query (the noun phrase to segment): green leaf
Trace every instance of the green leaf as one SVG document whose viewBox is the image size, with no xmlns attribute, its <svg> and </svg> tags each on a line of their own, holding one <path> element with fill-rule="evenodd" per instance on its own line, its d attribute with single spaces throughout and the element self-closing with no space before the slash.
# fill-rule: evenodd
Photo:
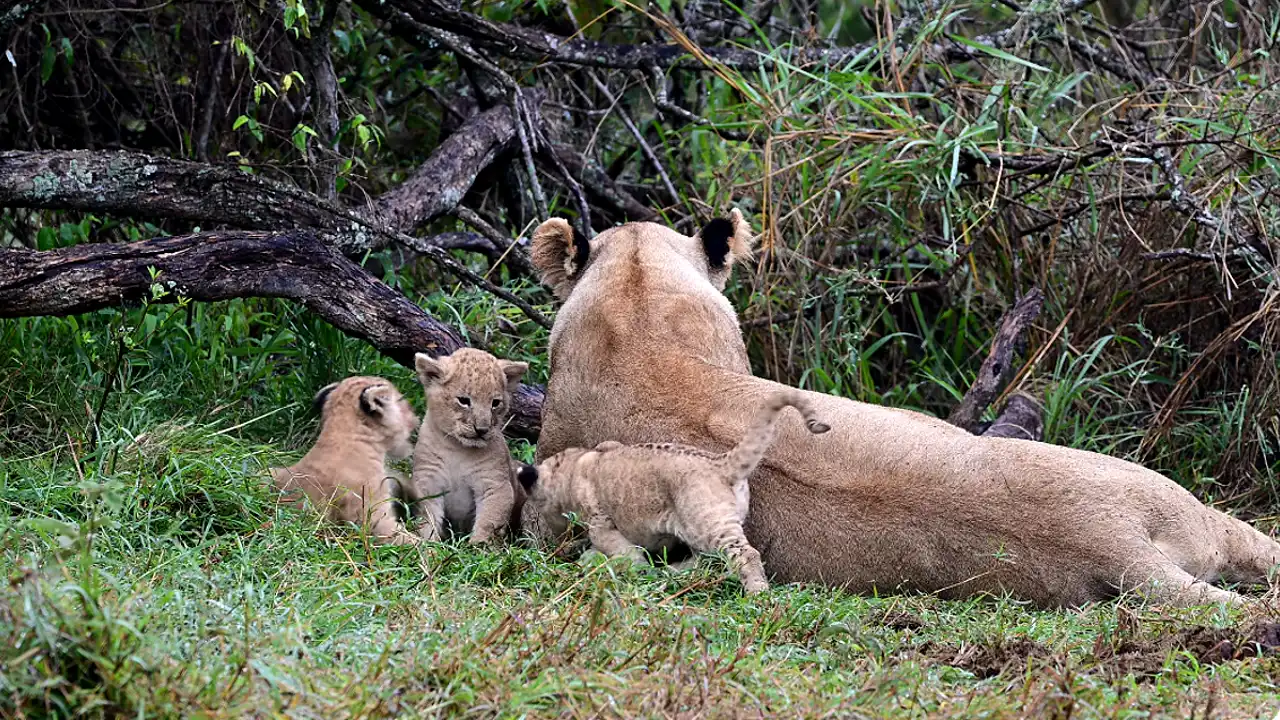
<svg viewBox="0 0 1280 720">
<path fill-rule="evenodd" d="M 972 48 L 997 58 L 1018 64 L 1028 68 L 1044 72 L 1050 72 L 1050 69 L 991 46 L 980 43 L 962 36 L 948 34 L 948 37 L 961 44 Z"/>
<path fill-rule="evenodd" d="M 69 68 L 74 62 L 74 50 L 68 38 L 63 37 L 60 41 L 62 49 L 62 53 L 66 59 Z"/>
<path fill-rule="evenodd" d="M 244 115 L 240 115 L 233 123 L 233 131 L 238 129 L 250 121 L 248 117 Z"/>
<path fill-rule="evenodd" d="M 41 84 L 46 84 L 51 77 L 55 64 L 57 54 L 52 45 L 47 45 L 44 49 L 42 56 L 41 71 Z"/>
</svg>

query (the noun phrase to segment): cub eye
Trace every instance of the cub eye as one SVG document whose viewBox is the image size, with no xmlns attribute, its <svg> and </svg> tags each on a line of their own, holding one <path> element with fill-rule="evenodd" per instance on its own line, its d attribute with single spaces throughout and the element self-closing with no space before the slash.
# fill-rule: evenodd
<svg viewBox="0 0 1280 720">
<path fill-rule="evenodd" d="M 503 401 L 500 398 L 492 400 L 492 406 L 495 410 L 496 409 L 500 407 Z"/>
<path fill-rule="evenodd" d="M 459 405 L 465 407 L 471 407 L 471 401 L 469 397 L 462 396 L 458 396 L 456 399 Z"/>
</svg>

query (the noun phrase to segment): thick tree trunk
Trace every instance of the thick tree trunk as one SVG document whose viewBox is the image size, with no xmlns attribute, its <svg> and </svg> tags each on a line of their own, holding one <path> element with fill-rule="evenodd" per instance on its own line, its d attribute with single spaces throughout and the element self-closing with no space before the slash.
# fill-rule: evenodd
<svg viewBox="0 0 1280 720">
<path fill-rule="evenodd" d="M 447 354 L 465 345 L 460 335 L 326 245 L 318 236 L 307 230 L 276 233 L 254 232 L 205 233 L 156 239 L 128 244 L 88 244 L 52 251 L 0 250 L 0 318 L 46 315 L 68 315 L 135 302 L 152 295 L 155 282 L 166 292 L 158 302 L 172 302 L 183 296 L 199 301 L 217 301 L 243 297 L 275 297 L 298 301 L 347 334 L 367 342 L 396 361 L 412 368 L 414 353 Z M 535 439 L 540 425 L 542 390 L 535 386 L 522 386 L 516 397 L 510 434 Z"/>
</svg>

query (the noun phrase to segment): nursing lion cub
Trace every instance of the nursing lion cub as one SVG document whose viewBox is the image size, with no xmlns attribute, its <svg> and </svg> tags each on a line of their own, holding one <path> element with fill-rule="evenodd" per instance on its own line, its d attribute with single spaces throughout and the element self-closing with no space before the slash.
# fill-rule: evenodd
<svg viewBox="0 0 1280 720">
<path fill-rule="evenodd" d="M 511 522 L 516 501 L 524 498 L 514 478 L 512 460 L 502 431 L 509 416 L 512 392 L 528 367 L 527 363 L 502 360 L 480 350 L 463 348 L 446 357 L 432 358 L 424 354 L 415 355 L 415 365 L 427 397 L 427 409 L 419 432 L 413 460 L 413 486 L 421 500 L 415 507 L 421 538 L 431 541 L 440 540 L 448 530 L 457 535 L 469 534 L 472 545 L 488 542 Z"/>
<path fill-rule="evenodd" d="M 638 563 L 646 561 L 641 550 L 657 553 L 670 548 L 675 541 L 684 543 L 697 553 L 724 551 L 749 595 L 768 589 L 760 554 L 748 543 L 742 527 L 750 505 L 748 479 L 774 440 L 776 422 L 782 410 L 790 406 L 802 412 L 809 432 L 821 434 L 830 429 L 817 420 L 804 394 L 790 389 L 775 393 L 756 414 L 753 426 L 732 450 L 718 455 L 689 446 L 674 444 L 625 445 L 609 440 L 592 449 L 570 448 L 534 466 L 522 466 L 517 475 L 528 496 L 523 513 L 525 530 L 544 542 L 554 542 L 570 529 L 565 515 L 572 511 L 585 520 L 591 548 L 607 556 L 626 555 Z"/>
<path fill-rule="evenodd" d="M 418 538 L 407 533 L 396 516 L 395 500 L 400 499 L 412 500 L 416 497 L 401 474 L 386 467 L 385 460 L 407 458 L 412 452 L 411 436 L 417 424 L 417 416 L 398 390 L 382 378 L 357 376 L 326 386 L 317 393 L 313 401 L 321 411 L 321 431 L 312 448 L 297 464 L 287 468 L 274 468 L 270 471 L 277 489 L 294 497 L 301 490 L 314 506 L 331 520 L 343 523 L 365 524 L 378 542 L 397 544 L 415 543 Z"/>
<path fill-rule="evenodd" d="M 1045 606 L 1076 605 L 1135 590 L 1155 601 L 1182 604 L 1243 601 L 1242 596 L 1209 584 L 1217 581 L 1262 583 L 1280 558 L 1280 545 L 1246 524 L 1207 507 L 1174 482 L 1139 465 L 1098 454 L 1038 442 L 977 437 L 933 417 L 806 391 L 804 395 L 832 431 L 818 436 L 808 432 L 798 418 L 781 417 L 777 439 L 750 480 L 751 504 L 744 531 L 775 581 L 822 583 L 864 593 L 911 589 L 950 597 L 1005 593 Z M 634 223 L 606 230 L 588 242 L 561 219 L 546 220 L 534 233 L 532 254 L 543 279 L 563 301 L 550 338 L 550 371 L 537 456 L 543 460 L 571 447 L 594 447 L 609 440 L 635 443 L 671 441 L 722 452 L 743 436 L 761 402 L 784 387 L 751 374 L 736 314 L 722 291 L 734 263 L 749 256 L 752 232 L 736 210 L 728 219 L 713 220 L 693 238 L 652 223 Z"/>
</svg>

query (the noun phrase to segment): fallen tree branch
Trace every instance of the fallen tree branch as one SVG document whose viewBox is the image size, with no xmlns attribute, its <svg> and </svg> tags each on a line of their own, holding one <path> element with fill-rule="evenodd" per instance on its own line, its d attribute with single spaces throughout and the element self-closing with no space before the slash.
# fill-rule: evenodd
<svg viewBox="0 0 1280 720">
<path fill-rule="evenodd" d="M 1028 395 L 1018 392 L 1010 398 L 1005 408 L 993 423 L 980 433 L 983 437 L 1005 438 L 1041 441 L 1043 437 L 1043 412 L 1038 403 Z"/>
<path fill-rule="evenodd" d="M 420 166 L 401 184 L 378 197 L 373 205 L 372 214 L 388 226 L 402 232 L 409 232 L 438 217 L 452 211 L 471 188 L 480 172 L 491 164 L 500 153 L 514 146 L 517 135 L 516 119 L 508 106 L 498 106 L 472 117 L 441 143 L 429 159 Z M 526 102 L 538 106 L 545 94 L 537 90 L 527 90 L 523 93 Z"/>
<path fill-rule="evenodd" d="M 1019 299 L 1003 318 L 999 329 L 972 385 L 947 419 L 948 422 L 972 432 L 979 428 L 982 414 L 995 399 L 1012 374 L 1014 367 L 1014 360 L 1027 328 L 1040 312 L 1043 302 L 1043 295 L 1038 288 L 1032 288 Z"/>
<path fill-rule="evenodd" d="M 0 206 L 107 213 L 150 219 L 167 218 L 256 230 L 275 230 L 302 226 L 315 230 L 326 243 L 347 254 L 359 254 L 398 242 L 401 236 L 451 211 L 473 185 L 476 178 L 517 136 L 510 109 L 500 106 L 471 118 L 440 145 L 435 152 L 404 182 L 376 199 L 367 214 L 348 210 L 301 189 L 253 176 L 232 167 L 176 160 L 133 152 L 51 151 L 0 151 Z M 526 98 L 538 102 L 543 95 L 531 90 Z"/>
<path fill-rule="evenodd" d="M 245 297 L 269 297 L 296 300 L 345 333 L 366 342 L 396 361 L 411 368 L 415 352 L 444 356 L 466 345 L 457 330 L 437 321 L 398 292 L 376 280 L 309 231 L 297 230 L 276 233 L 256 232 L 203 233 L 122 244 L 88 244 L 48 251 L 0 249 L 0 318 L 77 314 L 152 298 L 154 283 L 165 293 L 152 302 L 175 302 L 181 297 L 208 302 Z M 523 437 L 536 438 L 540 423 L 542 388 L 522 385 L 515 397 L 510 432 Z"/>
</svg>

